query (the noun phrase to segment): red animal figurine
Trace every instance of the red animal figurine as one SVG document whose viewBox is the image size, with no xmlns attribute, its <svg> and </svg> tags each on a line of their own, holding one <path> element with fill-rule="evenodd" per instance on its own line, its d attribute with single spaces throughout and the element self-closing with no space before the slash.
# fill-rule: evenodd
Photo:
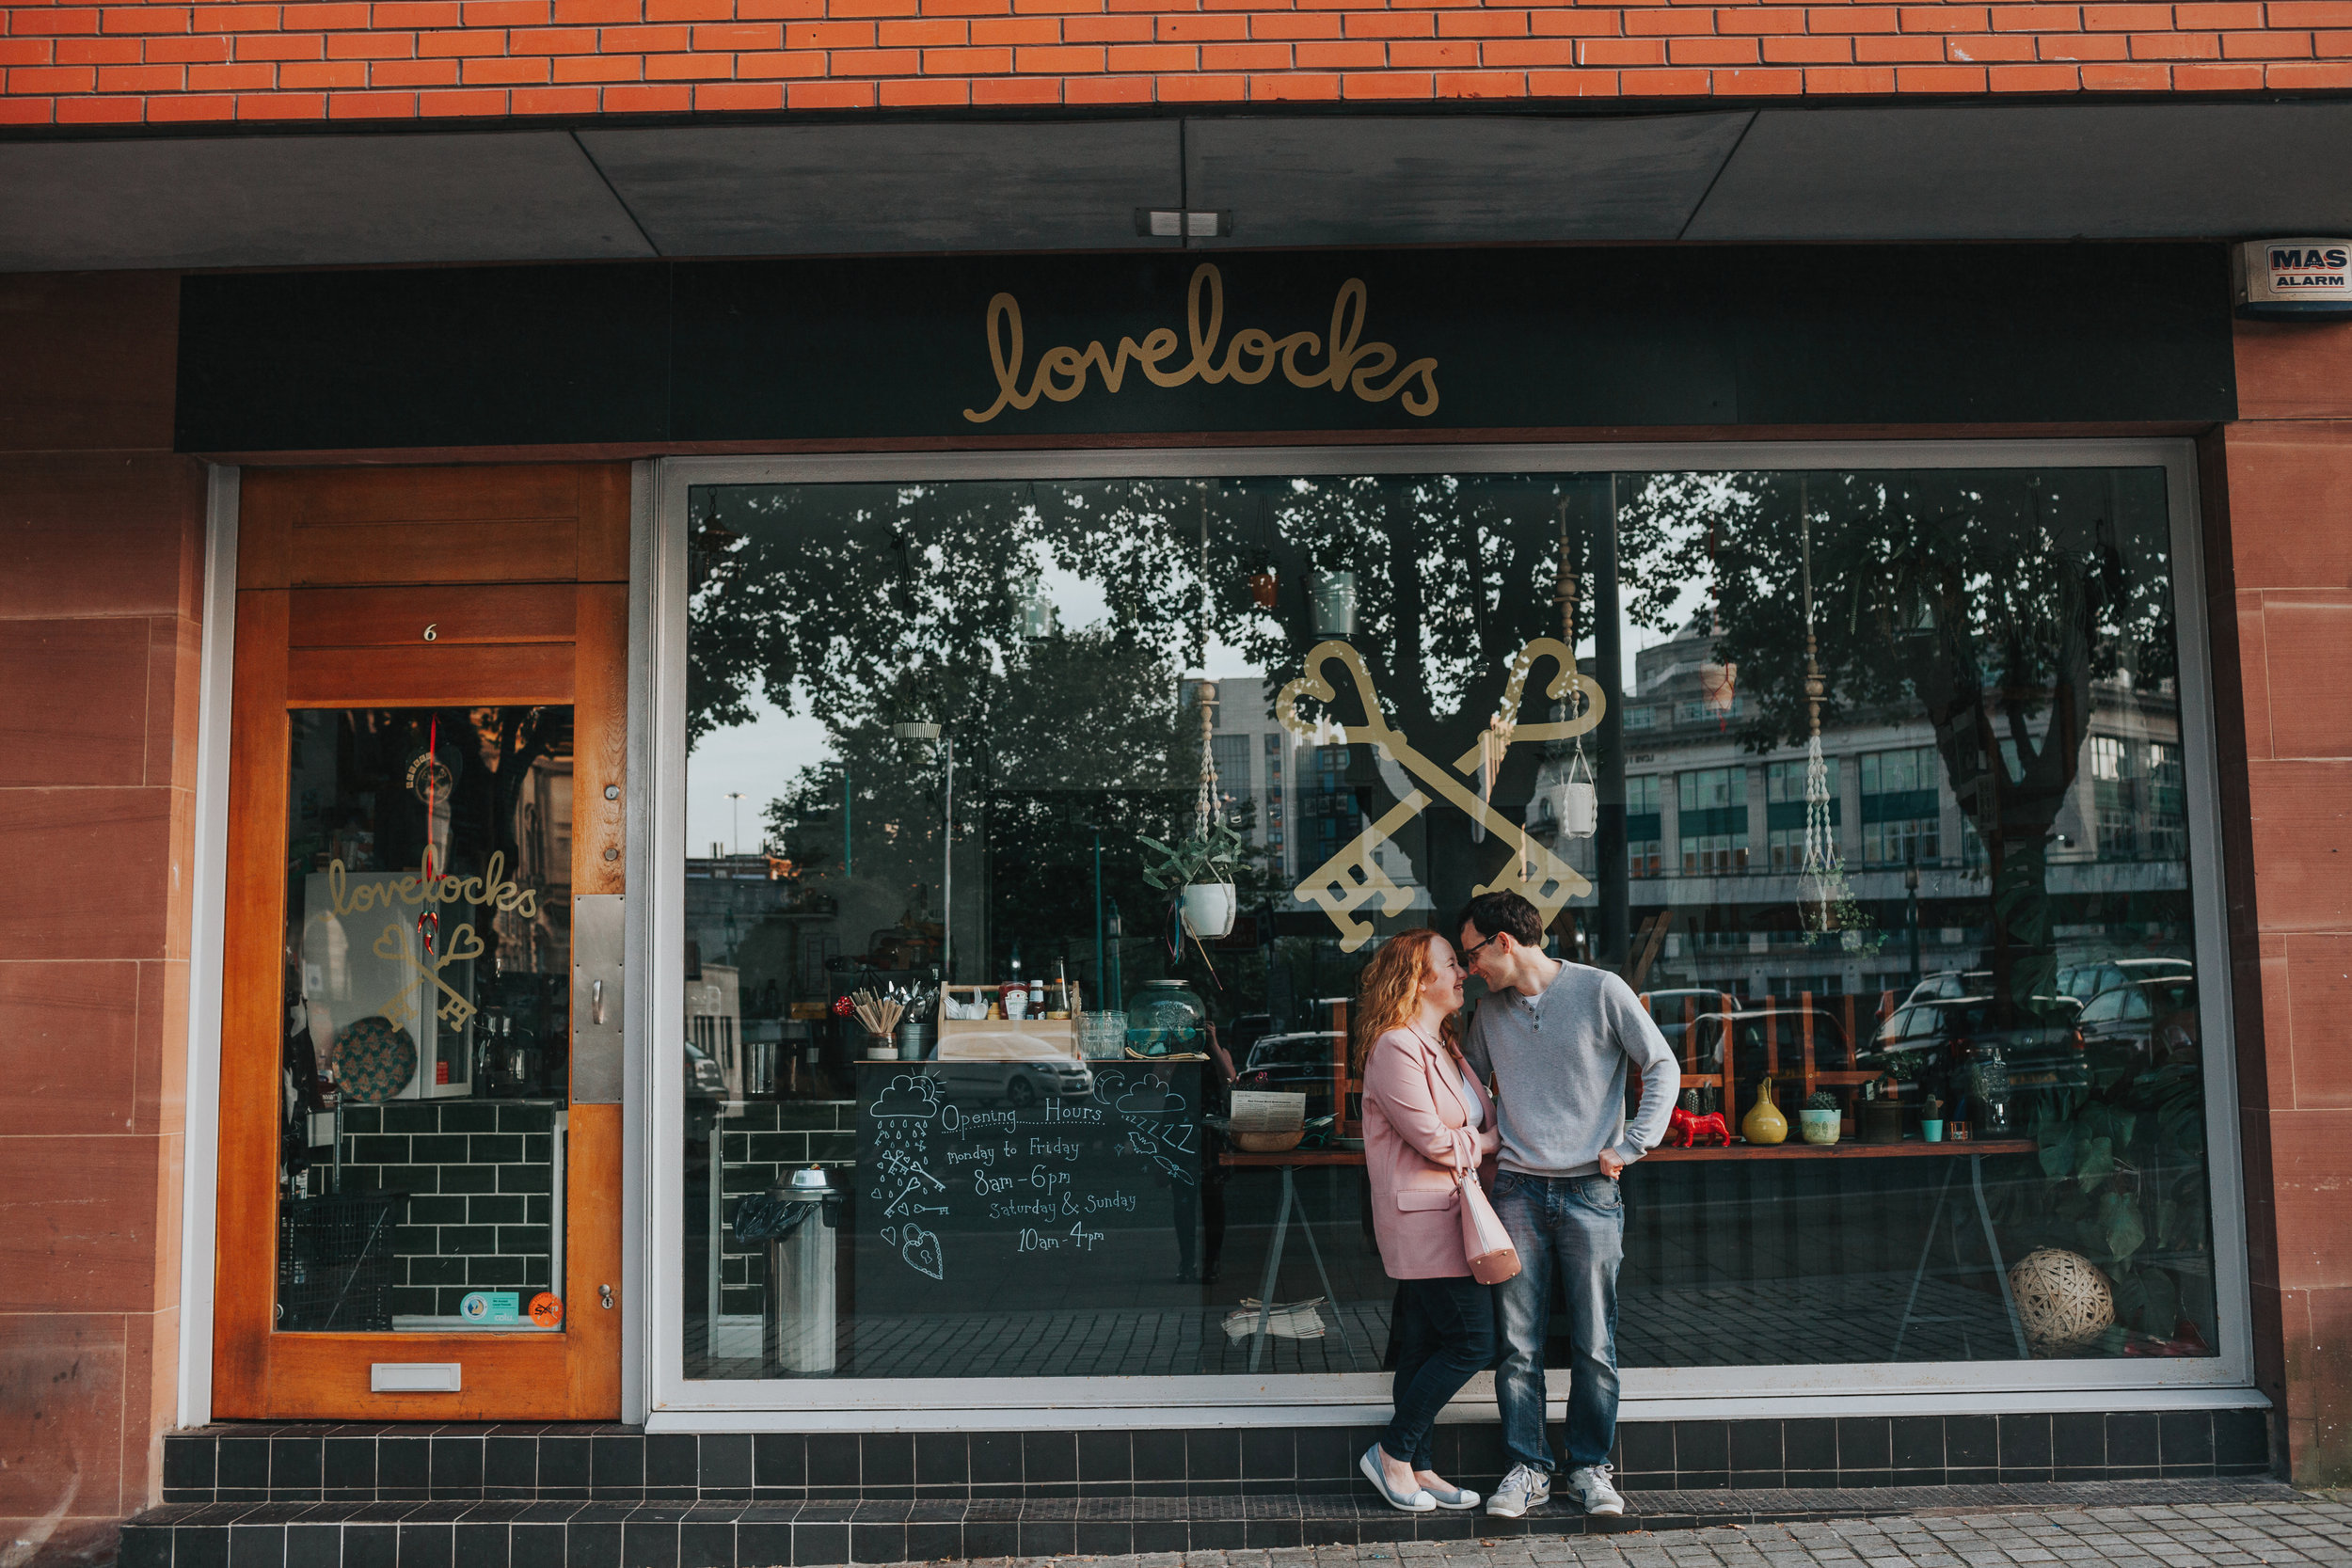
<svg viewBox="0 0 2352 1568">
<path fill-rule="evenodd" d="M 1663 1141 L 1665 1147 L 1687 1147 L 1729 1146 L 1730 1131 L 1721 1112 L 1699 1116 L 1677 1106 L 1670 1115 L 1669 1130 Z"/>
</svg>

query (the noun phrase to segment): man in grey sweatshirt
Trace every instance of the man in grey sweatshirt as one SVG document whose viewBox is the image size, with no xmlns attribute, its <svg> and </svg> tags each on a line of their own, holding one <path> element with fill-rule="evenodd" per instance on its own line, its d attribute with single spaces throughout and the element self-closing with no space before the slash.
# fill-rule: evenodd
<svg viewBox="0 0 2352 1568">
<path fill-rule="evenodd" d="M 1475 1007 L 1462 1045 L 1470 1069 L 1497 1085 L 1502 1147 L 1492 1200 L 1520 1257 L 1521 1272 L 1498 1289 L 1503 1354 L 1495 1376 L 1504 1443 L 1515 1464 L 1486 1505 L 1488 1513 L 1514 1518 L 1549 1500 L 1555 1457 L 1546 1437 L 1544 1354 L 1551 1280 L 1562 1280 L 1571 1339 L 1571 1377 L 1564 1433 L 1569 1487 L 1591 1514 L 1622 1514 L 1623 1499 L 1612 1483 L 1610 1463 L 1619 1398 L 1614 1337 L 1624 1219 L 1618 1176 L 1663 1137 L 1679 1090 L 1679 1069 L 1668 1044 L 1626 982 L 1608 972 L 1548 958 L 1539 912 L 1516 892 L 1501 891 L 1473 898 L 1462 914 L 1459 956 L 1490 991 Z M 1625 1109 L 1630 1073 L 1642 1081 L 1638 1112 L 1629 1123 Z"/>
</svg>

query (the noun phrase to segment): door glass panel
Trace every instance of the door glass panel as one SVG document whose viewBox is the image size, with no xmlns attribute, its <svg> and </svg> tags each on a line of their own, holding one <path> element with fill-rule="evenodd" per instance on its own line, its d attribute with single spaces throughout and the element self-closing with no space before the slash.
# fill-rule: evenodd
<svg viewBox="0 0 2352 1568">
<path fill-rule="evenodd" d="M 567 1101 L 573 726 L 569 706 L 309 710 L 291 714 L 277 1324 L 279 1331 L 551 1330 L 561 1324 L 560 1302 L 537 1299 L 563 1276 L 563 1180 Z"/>
</svg>

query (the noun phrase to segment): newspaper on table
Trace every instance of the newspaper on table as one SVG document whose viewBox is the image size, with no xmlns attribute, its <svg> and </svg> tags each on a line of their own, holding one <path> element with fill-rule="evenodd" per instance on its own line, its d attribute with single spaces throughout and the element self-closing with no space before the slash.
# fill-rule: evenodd
<svg viewBox="0 0 2352 1568">
<path fill-rule="evenodd" d="M 1285 1132 L 1300 1130 L 1304 1124 L 1306 1096 L 1302 1093 L 1235 1090 L 1231 1095 L 1230 1126 L 1232 1132 Z"/>
<path fill-rule="evenodd" d="M 1267 1316 L 1266 1333 L 1269 1338 L 1307 1339 L 1326 1338 L 1327 1327 L 1317 1309 L 1326 1298 L 1317 1297 L 1288 1304 L 1275 1303 Z M 1256 1333 L 1263 1304 L 1256 1298 L 1244 1298 L 1240 1306 L 1227 1313 L 1222 1323 L 1230 1340 L 1237 1341 Z"/>
</svg>

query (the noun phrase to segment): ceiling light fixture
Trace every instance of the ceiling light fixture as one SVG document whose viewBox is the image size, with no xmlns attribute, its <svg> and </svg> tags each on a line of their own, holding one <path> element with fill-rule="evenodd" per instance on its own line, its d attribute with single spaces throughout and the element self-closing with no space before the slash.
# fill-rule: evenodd
<svg viewBox="0 0 2352 1568">
<path fill-rule="evenodd" d="M 1136 231 L 1140 236 L 1167 238 L 1207 238 L 1230 235 L 1233 229 L 1231 210 L 1154 209 L 1139 208 L 1135 211 Z"/>
</svg>

